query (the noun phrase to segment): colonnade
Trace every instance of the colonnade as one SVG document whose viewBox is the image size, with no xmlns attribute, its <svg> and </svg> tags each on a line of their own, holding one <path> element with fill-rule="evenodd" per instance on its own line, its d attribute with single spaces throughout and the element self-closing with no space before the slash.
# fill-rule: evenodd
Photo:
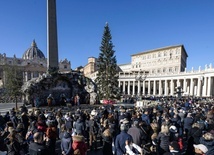
<svg viewBox="0 0 214 155">
<path fill-rule="evenodd" d="M 186 77 L 158 77 L 160 78 L 154 77 L 148 77 L 143 81 L 138 81 L 132 78 L 125 77 L 127 78 L 120 77 L 119 80 L 119 87 L 121 91 L 121 93 L 129 95 L 144 95 L 165 96 L 172 96 L 176 95 L 177 90 L 177 87 L 181 87 L 184 95 L 203 97 L 210 97 L 214 95 L 213 85 L 214 83 L 214 76 L 188 76 Z"/>
</svg>

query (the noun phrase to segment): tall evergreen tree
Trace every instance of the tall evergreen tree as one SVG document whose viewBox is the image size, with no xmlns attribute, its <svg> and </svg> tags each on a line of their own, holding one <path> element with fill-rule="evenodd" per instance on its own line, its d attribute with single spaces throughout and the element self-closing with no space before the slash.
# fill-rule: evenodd
<svg viewBox="0 0 214 155">
<path fill-rule="evenodd" d="M 97 85 L 98 89 L 98 93 L 99 99 L 115 99 L 119 97 L 118 78 L 119 78 L 118 73 L 117 66 L 117 62 L 115 54 L 115 52 L 113 49 L 114 46 L 112 42 L 112 38 L 108 24 L 107 22 L 104 28 L 104 31 L 101 44 L 99 57 L 98 58 L 98 63 L 97 68 L 98 66 L 98 72 L 97 77 L 95 81 Z"/>
<path fill-rule="evenodd" d="M 6 84 L 5 82 L 6 95 L 11 97 L 11 99 L 15 99 L 16 106 L 16 110 L 18 108 L 17 106 L 18 98 L 22 96 L 21 88 L 23 84 L 23 77 L 22 73 L 23 73 L 21 69 L 17 66 L 13 66 L 7 65 L 9 66 L 5 66 L 4 70 L 6 74 Z"/>
</svg>

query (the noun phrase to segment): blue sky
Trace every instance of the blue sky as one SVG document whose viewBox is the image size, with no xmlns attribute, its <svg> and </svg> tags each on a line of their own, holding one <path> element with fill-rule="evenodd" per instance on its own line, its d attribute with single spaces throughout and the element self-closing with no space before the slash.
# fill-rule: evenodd
<svg viewBox="0 0 214 155">
<path fill-rule="evenodd" d="M 88 57 L 98 57 L 100 50 L 99 50 L 104 29 L 105 23 L 108 22 L 110 28 L 116 56 L 118 64 L 123 64 L 130 63 L 131 59 L 130 55 L 145 51 L 163 47 L 183 44 L 188 54 L 187 65 L 189 71 L 193 66 L 196 70 L 200 65 L 203 69 L 206 64 L 214 63 L 214 0 L 121 0 L 57 0 L 58 43 L 59 60 L 66 58 L 71 62 L 72 70 L 79 66 L 83 66 L 87 64 Z M 15 54 L 20 58 L 25 51 L 29 48 L 34 38 L 39 48 L 47 57 L 47 43 L 46 0 L 0 0 L 0 53 L 5 53 L 11 57 Z"/>
</svg>

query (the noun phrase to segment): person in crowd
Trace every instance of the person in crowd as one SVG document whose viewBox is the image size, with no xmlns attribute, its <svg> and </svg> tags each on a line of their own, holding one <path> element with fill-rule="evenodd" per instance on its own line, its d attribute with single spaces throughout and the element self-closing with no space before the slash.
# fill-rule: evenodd
<svg viewBox="0 0 214 155">
<path fill-rule="evenodd" d="M 188 135 L 189 142 L 193 142 L 193 144 L 199 144 L 200 142 L 199 141 L 202 134 L 202 129 L 200 128 L 200 124 L 198 123 L 194 123 L 192 126 L 192 127 Z"/>
<path fill-rule="evenodd" d="M 97 115 L 97 111 L 96 110 L 92 110 L 91 112 L 90 119 L 88 122 L 89 128 L 89 142 L 90 150 L 97 150 L 97 139 L 98 129 L 99 127 L 96 121 L 95 120 L 95 116 Z"/>
<path fill-rule="evenodd" d="M 206 146 L 202 144 L 196 144 L 198 145 L 195 144 L 193 145 L 195 150 L 196 155 L 206 155 L 206 154 L 208 150 Z"/>
<path fill-rule="evenodd" d="M 21 115 L 21 122 L 23 125 L 24 126 L 23 131 L 23 136 L 25 137 L 28 130 L 29 124 L 29 118 L 25 109 Z"/>
<path fill-rule="evenodd" d="M 161 127 L 161 131 L 159 133 L 157 137 L 157 143 L 160 145 L 158 145 L 159 147 L 157 149 L 159 155 L 165 154 L 164 153 L 169 151 L 169 146 L 168 148 L 170 141 L 170 136 L 169 129 L 168 125 L 163 124 Z"/>
<path fill-rule="evenodd" d="M 47 139 L 46 144 L 50 155 L 51 154 L 55 154 L 56 144 L 56 140 L 58 136 L 57 133 L 56 123 L 55 125 L 54 122 L 50 122 L 48 125 L 47 123 L 48 127 L 46 133 Z"/>
<path fill-rule="evenodd" d="M 133 142 L 133 140 L 131 136 L 132 135 L 130 135 L 127 133 L 128 129 L 128 125 L 124 123 L 123 122 L 120 126 L 120 130 L 121 130 L 120 134 L 116 136 L 115 144 L 116 150 L 116 154 L 118 155 L 122 155 L 126 154 L 126 147 L 125 149 L 126 143 L 125 145 L 127 139 L 129 142 Z"/>
<path fill-rule="evenodd" d="M 171 143 L 170 141 L 169 147 L 169 151 L 163 154 L 164 155 L 181 155 L 179 146 L 177 141 L 172 141 Z"/>
<path fill-rule="evenodd" d="M 76 133 L 76 134 L 83 135 L 84 135 L 85 127 L 83 120 L 81 116 L 79 116 L 76 121 L 76 122 L 73 127 Z"/>
<path fill-rule="evenodd" d="M 132 142 L 129 142 L 127 139 L 125 142 L 126 146 L 125 144 L 126 154 L 131 155 L 145 155 L 143 153 L 143 149 L 138 145 Z"/>
<path fill-rule="evenodd" d="M 133 142 L 135 144 L 139 146 L 142 146 L 140 145 L 145 144 L 146 138 L 145 133 L 143 133 L 143 132 L 139 127 L 139 123 L 138 121 L 134 121 L 132 127 L 130 128 L 129 129 L 127 133 L 132 136 Z"/>
<path fill-rule="evenodd" d="M 33 137 L 34 141 L 29 144 L 29 155 L 46 155 L 48 154 L 48 150 L 46 146 L 44 141 L 46 140 L 43 133 L 41 132 L 38 132 L 34 133 Z"/>
<path fill-rule="evenodd" d="M 7 147 L 7 155 L 20 155 L 20 145 L 17 138 L 16 139 L 16 134 L 17 134 L 15 130 L 16 129 L 12 129 L 10 133 L 6 139 L 5 138 L 5 142 Z"/>
<path fill-rule="evenodd" d="M 188 113 L 186 118 L 184 118 L 184 128 L 185 136 L 187 139 L 190 129 L 191 131 L 192 125 L 194 122 L 194 120 L 192 116 L 192 113 Z"/>
<path fill-rule="evenodd" d="M 74 152 L 74 155 L 86 155 L 87 151 L 87 144 L 85 143 L 85 139 L 83 135 L 77 135 L 79 134 L 75 135 L 72 137 L 73 142 L 72 144 L 72 148 Z"/>
<path fill-rule="evenodd" d="M 60 144 L 61 147 L 62 155 L 72 155 L 73 154 L 72 143 L 72 138 L 69 132 L 65 132 L 61 140 L 61 146 Z"/>
<path fill-rule="evenodd" d="M 179 136 L 178 131 L 176 126 L 172 125 L 169 127 L 170 135 L 170 142 L 173 141 L 178 141 Z"/>
<path fill-rule="evenodd" d="M 19 143 L 20 147 L 20 155 L 24 155 L 28 153 L 28 145 L 26 140 L 24 136 L 23 137 L 24 126 L 22 124 L 18 124 L 17 128 L 15 129 L 16 133 L 16 137 Z"/>
<path fill-rule="evenodd" d="M 150 125 L 150 121 L 151 122 L 149 117 L 149 113 L 148 110 L 145 110 L 144 113 L 143 112 L 141 119 L 142 117 L 142 120 L 146 122 L 146 125 Z"/>
<path fill-rule="evenodd" d="M 16 112 L 13 110 L 11 110 L 10 115 L 10 120 L 13 124 L 13 127 L 15 130 L 18 124 L 18 119 L 16 115 Z"/>
<path fill-rule="evenodd" d="M 113 140 L 113 136 L 109 126 L 107 122 L 106 124 L 103 124 L 103 125 L 105 129 L 103 133 L 102 132 L 103 144 L 103 151 L 102 149 L 103 155 L 113 155 L 112 144 Z"/>
<path fill-rule="evenodd" d="M 202 144 L 206 146 L 208 150 L 206 153 L 206 155 L 212 155 L 214 152 L 214 134 L 213 134 L 209 132 L 208 132 L 204 134 L 203 135 L 200 139 L 199 141 L 201 145 Z"/>
</svg>

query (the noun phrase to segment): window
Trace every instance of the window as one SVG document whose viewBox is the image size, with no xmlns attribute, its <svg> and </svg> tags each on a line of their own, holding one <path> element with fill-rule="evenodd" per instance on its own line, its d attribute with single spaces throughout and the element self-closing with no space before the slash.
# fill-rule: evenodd
<svg viewBox="0 0 214 155">
<path fill-rule="evenodd" d="M 64 69 L 67 69 L 67 65 L 64 65 Z"/>
</svg>

